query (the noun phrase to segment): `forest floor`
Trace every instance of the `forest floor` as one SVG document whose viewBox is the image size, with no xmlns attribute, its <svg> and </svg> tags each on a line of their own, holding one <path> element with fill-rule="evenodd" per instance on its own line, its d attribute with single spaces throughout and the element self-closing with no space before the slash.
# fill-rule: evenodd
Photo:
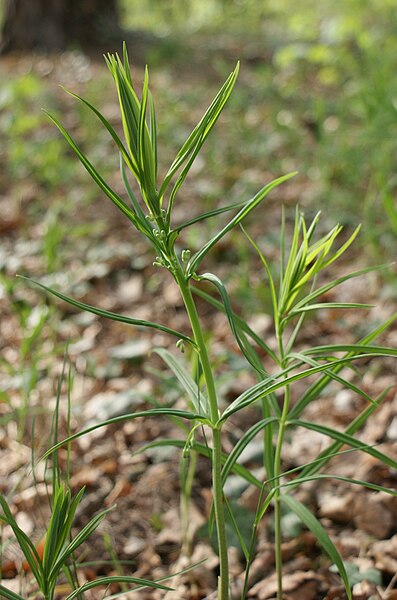
<svg viewBox="0 0 397 600">
<path fill-rule="evenodd" d="M 66 373 L 71 365 L 73 383 L 65 376 L 61 385 L 59 437 L 67 435 L 67 397 L 71 399 L 70 428 L 74 433 L 93 423 L 158 404 L 185 408 L 187 399 L 152 349 L 159 346 L 175 352 L 175 343 L 164 333 L 152 333 L 105 320 L 54 301 L 15 275 L 21 273 L 61 290 L 82 301 L 112 311 L 159 322 L 188 333 L 182 301 L 168 274 L 153 267 L 151 251 L 110 203 L 95 189 L 39 110 L 41 104 L 57 111 L 64 123 L 104 169 L 113 186 L 122 191 L 109 141 L 95 133 L 100 127 L 56 87 L 59 82 L 82 94 L 88 87 L 102 111 L 117 124 L 117 104 L 108 84 L 104 92 L 105 68 L 73 52 L 57 58 L 34 56 L 1 60 L 0 71 L 6 83 L 1 100 L 0 123 L 7 144 L 1 153 L 5 167 L 0 174 L 0 336 L 2 388 L 0 392 L 0 487 L 24 531 L 40 547 L 49 508 L 44 462 L 35 462 L 51 444 L 51 425 L 66 349 Z M 198 567 L 170 581 L 176 592 L 141 590 L 139 599 L 194 600 L 215 598 L 218 560 L 206 527 L 211 509 L 209 465 L 205 458 L 198 459 L 190 505 L 188 552 L 180 556 L 183 534 L 180 519 L 180 450 L 168 447 L 138 451 L 147 444 L 163 438 L 183 438 L 184 432 L 169 420 L 137 419 L 102 428 L 73 442 L 70 451 L 70 486 L 74 492 L 86 485 L 86 492 L 75 519 L 76 532 L 100 509 L 117 505 L 78 555 L 80 582 L 105 574 L 125 573 L 156 580 L 205 559 Z M 331 479 L 304 484 L 296 494 L 318 517 L 345 561 L 356 600 L 397 598 L 397 498 Z M 393 277 L 372 273 L 344 284 L 334 292 L 335 301 L 374 303 L 376 308 L 364 311 L 323 311 L 309 320 L 300 341 L 302 347 L 324 343 L 352 343 L 397 311 Z M 345 599 L 342 582 L 314 538 L 289 512 L 283 518 L 284 593 L 286 600 Z M 271 346 L 275 343 L 265 275 L 237 232 L 208 257 L 206 268 L 226 281 L 236 312 L 244 314 Z M 177 208 L 176 218 L 191 217 L 204 196 L 207 208 L 223 187 L 236 197 L 261 185 L 272 176 L 260 160 L 250 166 L 220 165 L 222 152 L 231 153 L 227 136 L 218 150 L 213 142 L 210 168 L 199 163 Z M 395 359 L 380 358 L 358 364 L 355 379 L 372 399 L 387 391 L 381 403 L 357 437 L 397 460 L 397 404 Z M 240 356 L 226 319 L 203 301 L 197 302 L 218 368 L 218 393 L 224 407 L 256 380 Z M 281 203 L 286 206 L 288 224 L 293 220 L 295 202 L 308 206 L 313 184 L 303 174 L 278 189 L 246 225 L 272 263 L 277 263 Z M 200 113 L 193 90 L 198 80 L 216 87 L 223 79 L 205 68 L 175 83 L 178 70 L 152 69 L 155 98 L 167 87 L 166 100 L 183 103 L 172 115 L 182 120 L 181 131 L 169 126 L 164 139 L 176 145 Z M 306 420 L 314 420 L 343 431 L 365 405 L 363 399 L 333 383 L 304 414 Z M 260 524 L 256 557 L 251 567 L 249 599 L 266 600 L 275 597 L 276 587 L 271 509 Z M 396 489 L 397 472 L 364 453 L 350 452 L 334 459 L 326 471 Z M 8 528 L 2 529 L 2 585 L 33 598 L 34 584 Z M 313 460 L 327 444 L 316 432 L 293 430 L 283 450 L 283 469 L 288 470 Z M 242 524 L 249 530 L 259 493 L 233 475 L 225 486 Z M 223 449 L 228 454 L 239 436 L 262 415 L 254 407 L 227 425 Z M 237 598 L 246 564 L 232 530 L 229 534 L 232 586 Z M 374 261 L 354 246 L 345 258 L 332 267 L 332 279 Z M 255 438 L 244 458 L 244 465 L 261 475 L 261 439 Z M 386 346 L 397 347 L 396 322 L 377 340 Z M 212 231 L 203 228 L 182 241 L 190 246 Z M 65 475 L 68 468 L 68 452 L 61 450 L 58 459 Z M 56 598 L 64 598 L 71 590 L 60 582 Z M 159 121 L 167 122 L 165 103 L 160 106 Z M 229 125 L 231 117 L 224 116 L 219 138 Z M 239 84 L 242 91 L 249 83 L 249 70 Z M 102 593 L 91 591 L 85 597 L 100 598 Z M 260 116 L 251 113 L 253 128 Z M 210 101 L 209 92 L 200 102 Z"/>
</svg>

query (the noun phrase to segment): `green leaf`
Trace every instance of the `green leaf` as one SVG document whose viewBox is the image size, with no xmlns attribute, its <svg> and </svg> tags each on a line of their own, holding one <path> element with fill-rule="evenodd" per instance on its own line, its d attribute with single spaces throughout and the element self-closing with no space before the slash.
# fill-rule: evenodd
<svg viewBox="0 0 397 600">
<path fill-rule="evenodd" d="M 115 417 L 93 425 L 66 438 L 49 449 L 45 453 L 40 460 L 42 460 L 64 445 L 69 443 L 74 440 L 102 427 L 127 420 L 132 420 L 141 417 L 150 417 L 167 416 L 176 417 L 189 420 L 197 420 L 206 423 L 207 421 L 201 415 L 179 409 L 167 408 L 158 408 L 127 414 Z"/>
<path fill-rule="evenodd" d="M 218 118 L 231 93 L 238 75 L 239 62 L 235 69 L 229 76 L 200 121 L 178 152 L 176 157 L 166 175 L 159 191 L 159 197 L 162 198 L 165 193 L 172 178 L 179 170 L 193 152 L 197 154 Z M 168 217 L 169 218 L 172 206 L 168 206 Z"/>
<path fill-rule="evenodd" d="M 282 494 L 280 498 L 299 518 L 313 534 L 336 566 L 344 583 L 347 595 L 350 600 L 352 600 L 352 596 L 348 578 L 343 561 L 336 548 L 321 524 L 311 512 L 301 503 L 290 495 Z"/>
<path fill-rule="evenodd" d="M 211 273 L 205 273 L 199 277 L 199 280 L 209 281 L 215 285 L 221 296 L 224 307 L 224 311 L 228 319 L 231 329 L 241 351 L 244 356 L 254 369 L 262 375 L 266 375 L 266 371 L 264 370 L 260 361 L 245 337 L 242 336 L 239 329 L 236 324 L 234 317 L 234 313 L 225 287 L 222 281 L 215 275 Z"/>
<path fill-rule="evenodd" d="M 229 474 L 244 450 L 256 435 L 262 430 L 272 423 L 277 422 L 276 417 L 268 417 L 256 423 L 247 431 L 243 435 L 238 441 L 231 452 L 229 454 L 222 470 L 222 483 L 224 485 Z"/>
<path fill-rule="evenodd" d="M 299 476 L 295 479 L 293 481 L 281 483 L 280 486 L 281 488 L 286 487 L 294 487 L 310 481 L 322 480 L 327 479 L 331 479 L 345 482 L 354 485 L 356 485 L 370 489 L 374 491 L 381 492 L 394 496 L 397 496 L 397 491 L 386 487 L 361 480 L 351 478 L 327 473 L 328 474 L 320 474 L 308 476 L 303 477 Z"/>
<path fill-rule="evenodd" d="M 397 462 L 383 453 L 370 446 L 367 445 L 358 440 L 351 435 L 345 432 L 341 432 L 329 427 L 315 423 L 295 419 L 287 421 L 289 426 L 296 426 L 315 431 L 342 443 L 363 451 L 384 463 L 394 469 L 397 469 Z"/>
<path fill-rule="evenodd" d="M 61 86 L 63 90 L 76 99 L 80 101 L 86 105 L 99 119 L 108 131 L 111 136 L 119 149 L 120 152 L 124 159 L 127 163 L 131 170 L 134 170 L 134 166 L 130 155 L 117 134 L 114 129 L 106 118 L 101 114 L 99 110 L 82 97 L 74 93 L 63 86 Z"/>
<path fill-rule="evenodd" d="M 270 191 L 282 183 L 294 176 L 297 172 L 293 172 L 277 179 L 264 186 L 251 200 L 247 201 L 245 205 L 225 227 L 208 242 L 206 243 L 204 247 L 193 256 L 188 265 L 187 273 L 192 277 L 201 262 L 210 249 L 232 229 L 244 220 L 244 219 L 267 195 Z"/>
<path fill-rule="evenodd" d="M 309 389 L 305 392 L 292 409 L 290 413 L 290 418 L 295 418 L 299 416 L 307 405 L 314 399 L 319 396 L 328 384 L 331 378 L 328 374 L 323 376 L 317 381 L 309 387 Z M 397 318 L 397 313 L 394 313 L 391 317 L 379 325 L 372 331 L 361 339 L 357 344 L 358 345 L 363 346 L 369 344 L 385 331 Z M 335 374 L 343 368 L 343 364 L 335 365 L 335 362 L 331 368 Z M 355 354 L 351 352 L 345 356 L 352 356 Z"/>
<path fill-rule="evenodd" d="M 332 367 L 332 363 L 330 363 L 330 368 L 327 372 L 330 378 L 339 383 L 345 388 L 350 389 L 351 391 L 365 399 L 368 403 L 378 405 L 369 395 L 354 384 L 346 379 L 340 376 L 333 372 Z M 316 366 L 320 364 L 319 362 L 310 358 L 302 353 L 292 353 L 288 355 L 288 358 L 296 359 L 311 366 Z"/>
<path fill-rule="evenodd" d="M 120 162 L 120 170 L 123 182 L 128 195 L 135 212 L 137 221 L 136 225 L 139 230 L 147 237 L 148 237 L 159 253 L 162 251 L 155 237 L 152 232 L 152 228 L 151 228 L 139 203 L 134 194 L 130 184 L 128 180 L 127 174 L 125 170 L 125 162 L 120 154 L 121 159 Z"/>
<path fill-rule="evenodd" d="M 63 294 L 60 292 L 48 287 L 37 281 L 19 274 L 18 276 L 36 285 L 60 299 L 80 309 L 97 315 L 106 318 L 116 321 L 140 327 L 144 327 L 156 329 L 170 334 L 195 346 L 195 342 L 190 338 L 181 333 L 160 324 L 155 323 L 118 314 L 83 303 Z"/>
<path fill-rule="evenodd" d="M 54 563 L 51 571 L 49 575 L 49 579 L 56 579 L 61 568 L 65 565 L 67 560 L 79 546 L 87 540 L 100 524 L 106 515 L 113 508 L 108 508 L 108 509 L 101 511 L 98 515 L 94 516 L 74 538 L 59 555 Z"/>
<path fill-rule="evenodd" d="M 303 306 L 299 308 L 294 308 L 290 310 L 286 319 L 284 320 L 286 321 L 298 314 L 305 312 L 314 311 L 325 309 L 369 309 L 374 308 L 374 305 L 369 304 L 357 303 L 346 303 L 328 302 L 330 303 L 323 302 L 325 303 L 310 304 Z"/>
<path fill-rule="evenodd" d="M 300 308 L 310 303 L 317 298 L 325 294 L 332 289 L 337 286 L 344 282 L 368 273 L 384 269 L 389 265 L 381 265 L 379 266 L 374 266 L 361 269 L 338 278 L 326 284 L 310 293 L 300 300 L 294 307 L 295 311 Z"/>
<path fill-rule="evenodd" d="M 240 226 L 244 234 L 257 253 L 266 271 L 270 288 L 271 297 L 272 301 L 273 315 L 276 331 L 278 331 L 279 327 L 279 322 L 278 307 L 277 296 L 274 281 L 269 264 L 259 247 L 246 231 L 242 225 Z"/>
<path fill-rule="evenodd" d="M 247 323 L 239 316 L 233 313 L 233 318 L 236 325 L 241 331 L 245 333 L 267 354 L 271 357 L 277 365 L 279 362 L 278 358 L 269 346 L 265 343 L 261 337 L 257 335 Z M 192 286 L 191 288 L 194 293 L 205 300 L 210 304 L 225 314 L 225 305 L 206 292 L 202 290 L 197 286 Z"/>
<path fill-rule="evenodd" d="M 339 449 L 343 446 L 343 442 L 334 442 L 322 451 L 315 461 L 313 461 L 304 467 L 300 475 L 301 476 L 306 476 L 311 475 L 317 472 L 334 456 L 338 453 Z M 384 391 L 381 396 L 378 397 L 375 403 L 365 408 L 352 422 L 345 430 L 345 434 L 353 435 L 361 429 L 361 428 L 379 405 L 384 396 L 388 393 L 389 389 Z"/>
<path fill-rule="evenodd" d="M 164 585 L 141 578 L 117 575 L 118 576 L 113 576 L 101 577 L 86 583 L 81 586 L 66 597 L 65 600 L 72 600 L 89 590 L 101 586 L 109 586 L 114 583 L 137 584 L 142 590 L 142 587 L 149 587 L 169 591 L 174 589 Z M 135 589 L 129 590 L 129 594 L 139 589 Z"/>
<path fill-rule="evenodd" d="M 356 344 L 339 344 L 319 346 L 312 347 L 306 350 L 302 351 L 302 355 L 317 355 L 322 354 L 327 355 L 331 353 L 343 351 L 348 351 L 353 356 L 359 357 L 362 354 L 370 354 L 373 356 L 397 356 L 397 349 L 389 347 L 367 345 L 358 343 Z"/>
<path fill-rule="evenodd" d="M 230 205 L 214 209 L 207 212 L 199 215 L 189 220 L 182 223 L 174 228 L 174 231 L 178 232 L 178 234 L 184 229 L 196 223 L 201 222 L 205 220 L 226 212 L 240 208 L 246 204 L 246 200 L 245 200 Z"/>
<path fill-rule="evenodd" d="M 184 449 L 186 443 L 184 440 L 172 439 L 168 439 L 164 440 L 157 440 L 141 447 L 136 453 L 140 453 L 152 448 L 163 447 L 174 447 Z M 241 465 L 234 463 L 231 467 L 230 471 L 239 476 L 251 484 L 260 489 L 262 488 L 262 483 L 247 469 Z M 193 439 L 191 449 L 203 456 L 211 460 L 212 455 L 211 448 L 194 440 Z M 229 456 L 222 452 L 221 459 L 222 464 L 225 464 Z"/>
<path fill-rule="evenodd" d="M 10 590 L 2 585 L 0 585 L 0 597 L 4 597 L 8 600 L 25 600 L 25 598 L 14 592 Z"/>
<path fill-rule="evenodd" d="M 273 377 L 269 377 L 253 386 L 242 394 L 226 409 L 221 417 L 220 422 L 224 421 L 234 413 L 251 404 L 267 396 L 271 393 L 294 382 L 308 377 L 317 373 L 327 371 L 330 367 L 329 363 L 310 368 L 293 375 L 286 377 L 287 374 L 296 367 L 294 365 L 283 370 Z M 373 357 L 379 355 L 379 351 L 374 353 L 365 353 L 354 356 L 347 356 L 343 358 L 335 360 L 332 364 L 333 367 L 340 365 L 346 365 L 354 360 Z M 392 349 L 392 356 L 397 351 Z M 280 381 L 277 381 L 281 378 L 284 378 Z"/>
<path fill-rule="evenodd" d="M 10 526 L 22 551 L 23 555 L 31 570 L 40 588 L 43 586 L 43 577 L 41 561 L 36 549 L 30 539 L 18 525 L 4 497 L 0 495 L 0 505 L 5 515 L 0 515 L 0 521 L 3 521 Z"/>
<path fill-rule="evenodd" d="M 117 207 L 135 226 L 136 224 L 136 219 L 135 215 L 127 205 L 116 192 L 113 191 L 82 152 L 66 130 L 57 119 L 48 112 L 44 111 L 57 127 L 76 154 L 79 159 L 90 175 L 100 188 Z"/>
<path fill-rule="evenodd" d="M 198 414 L 202 414 L 209 419 L 208 404 L 208 400 L 202 393 L 198 386 L 178 359 L 164 348 L 156 348 L 154 351 L 160 356 L 172 371 L 188 395 L 192 402 L 195 410 Z"/>
</svg>

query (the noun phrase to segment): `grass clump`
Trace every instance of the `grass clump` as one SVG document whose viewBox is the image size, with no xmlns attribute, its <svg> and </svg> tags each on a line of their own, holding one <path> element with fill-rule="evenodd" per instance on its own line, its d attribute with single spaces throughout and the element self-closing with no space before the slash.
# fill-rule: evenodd
<svg viewBox="0 0 397 600">
<path fill-rule="evenodd" d="M 56 117 L 50 116 L 97 185 L 152 246 L 154 264 L 175 280 L 179 289 L 190 325 L 189 333 L 179 332 L 165 325 L 118 314 L 80 302 L 40 283 L 42 288 L 78 308 L 112 320 L 165 332 L 176 338 L 180 352 L 187 348 L 196 359 L 191 373 L 183 359 L 162 348 L 159 353 L 190 399 L 185 409 L 159 407 L 113 418 L 81 431 L 54 445 L 47 454 L 98 427 L 140 417 L 166 417 L 191 424 L 188 435 L 182 440 L 167 440 L 167 444 L 183 448 L 186 458 L 193 452 L 206 456 L 211 462 L 213 508 L 211 520 L 215 525 L 219 558 L 218 600 L 227 600 L 236 597 L 229 576 L 228 544 L 225 514 L 230 514 L 247 563 L 245 581 L 238 597 L 247 598 L 249 569 L 253 559 L 258 525 L 270 506 L 275 508 L 275 550 L 279 600 L 283 597 L 281 541 L 281 505 L 285 505 L 311 530 L 340 573 L 350 600 L 352 596 L 345 566 L 335 546 L 318 520 L 291 492 L 305 481 L 333 476 L 320 472 L 332 457 L 339 453 L 343 445 L 368 453 L 390 467 L 397 468 L 396 462 L 378 450 L 359 441 L 354 435 L 378 406 L 384 395 L 374 399 L 344 377 L 342 369 L 359 359 L 381 356 L 397 356 L 397 350 L 373 344 L 395 317 L 377 327 L 357 343 L 322 345 L 301 350 L 297 342 L 307 315 L 322 309 L 368 309 L 368 304 L 324 301 L 324 295 L 342 282 L 364 274 L 372 269 L 362 269 L 326 283 L 318 283 L 318 277 L 346 251 L 357 235 L 358 229 L 343 243 L 337 246 L 337 240 L 342 228 L 338 225 L 326 234 L 316 236 L 319 214 L 309 224 L 297 210 L 292 240 L 288 245 L 284 224 L 282 228 L 278 281 L 263 252 L 247 231 L 242 231 L 262 262 L 270 291 L 276 347 L 268 343 L 234 312 L 225 285 L 215 273 L 201 272 L 202 262 L 210 251 L 232 230 L 242 223 L 273 189 L 294 175 L 288 174 L 265 185 L 251 199 L 205 212 L 182 223 L 173 223 L 173 208 L 180 190 L 194 162 L 230 96 L 238 74 L 238 65 L 226 80 L 200 121 L 182 145 L 164 177 L 159 181 L 156 113 L 146 70 L 140 99 L 131 76 L 126 48 L 122 57 L 108 54 L 106 61 L 115 83 L 119 100 L 124 141 L 101 113 L 86 100 L 72 93 L 95 114 L 114 140 L 121 162 L 121 175 L 128 201 L 124 200 L 104 179 Z M 224 408 L 219 401 L 216 366 L 197 306 L 196 293 L 227 316 L 234 337 L 249 368 L 255 375 L 258 381 Z M 334 380 L 364 399 L 368 406 L 343 432 L 302 418 L 304 408 L 317 399 L 328 384 Z M 316 431 L 330 438 L 330 444 L 316 459 L 298 469 L 293 480 L 286 480 L 282 471 L 282 453 L 287 431 L 296 427 Z M 261 491 L 250 540 L 247 544 L 233 515 L 233 507 L 222 490 L 230 473 L 236 473 Z M 241 436 L 228 456 L 223 451 L 224 427 L 230 418 L 256 403 L 261 405 L 263 417 Z M 222 213 L 234 213 L 225 225 L 197 249 L 179 248 L 177 242 L 181 232 Z M 266 473 L 264 482 L 238 463 L 238 459 L 253 437 L 263 435 L 263 463 Z M 391 490 L 362 481 L 338 477 L 351 483 L 394 494 Z M 292 403 L 292 389 L 299 380 L 307 384 Z M 193 474 L 192 470 L 186 476 L 185 494 L 190 494 Z M 212 285 L 220 300 L 208 293 L 208 284 Z M 274 364 L 272 368 L 264 366 L 263 355 Z M 185 513 L 189 504 L 183 502 Z"/>
</svg>

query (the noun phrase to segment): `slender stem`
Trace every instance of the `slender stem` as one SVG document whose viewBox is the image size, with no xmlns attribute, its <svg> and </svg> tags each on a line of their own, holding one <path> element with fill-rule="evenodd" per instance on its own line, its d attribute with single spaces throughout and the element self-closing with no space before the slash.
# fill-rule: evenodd
<svg viewBox="0 0 397 600">
<path fill-rule="evenodd" d="M 290 386 L 287 385 L 285 389 L 282 412 L 280 419 L 274 459 L 274 474 L 275 482 L 277 486 L 274 497 L 275 535 L 275 563 L 277 578 L 277 600 L 283 600 L 282 569 L 283 564 L 281 547 L 282 543 L 281 516 L 280 487 L 279 489 L 281 470 L 281 455 L 284 438 L 290 403 Z M 285 359 L 285 354 L 283 340 L 283 333 L 279 326 L 280 320 L 276 320 L 276 332 L 278 343 L 282 370 L 287 367 L 287 362 Z"/>
<path fill-rule="evenodd" d="M 222 470 L 221 459 L 222 445 L 221 430 L 218 426 L 219 412 L 214 377 L 197 310 L 189 284 L 179 264 L 175 273 L 175 277 L 180 289 L 190 322 L 195 342 L 197 346 L 208 396 L 211 426 L 213 433 L 212 466 L 212 479 L 214 508 L 218 542 L 220 567 L 220 572 L 218 582 L 218 600 L 229 600 L 229 573 L 225 519 L 222 482 L 221 474 Z"/>
<path fill-rule="evenodd" d="M 282 581 L 282 557 L 281 546 L 282 542 L 281 519 L 280 489 L 278 488 L 275 493 L 274 499 L 275 519 L 275 562 L 276 568 L 278 589 L 277 590 L 277 600 L 282 600 L 283 596 Z M 281 467 L 281 454 L 285 431 L 290 399 L 290 391 L 289 386 L 286 386 L 282 415 L 280 421 L 275 453 L 274 470 L 275 483 L 278 487 L 280 483 Z"/>
</svg>

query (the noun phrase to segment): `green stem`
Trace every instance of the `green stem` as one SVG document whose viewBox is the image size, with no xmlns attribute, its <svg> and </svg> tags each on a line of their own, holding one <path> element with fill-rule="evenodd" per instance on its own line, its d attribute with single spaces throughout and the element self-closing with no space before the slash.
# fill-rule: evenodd
<svg viewBox="0 0 397 600">
<path fill-rule="evenodd" d="M 277 592 L 277 600 L 282 600 L 283 596 L 282 581 L 282 557 L 281 546 L 282 542 L 281 519 L 280 487 L 275 492 L 274 500 L 275 518 L 275 562 L 276 568 L 278 589 Z M 285 392 L 282 415 L 280 421 L 279 429 L 275 453 L 274 472 L 275 482 L 278 487 L 280 483 L 281 467 L 281 454 L 285 431 L 290 399 L 290 390 L 288 385 Z"/>
<path fill-rule="evenodd" d="M 290 386 L 286 385 L 285 391 L 282 412 L 280 419 L 274 458 L 274 474 L 275 482 L 277 486 L 274 497 L 275 539 L 275 563 L 277 578 L 277 600 L 283 600 L 282 569 L 283 564 L 281 547 L 282 543 L 281 516 L 280 486 L 281 466 L 281 456 L 290 403 Z M 284 357 L 283 333 L 276 324 L 276 333 L 278 340 L 279 350 L 282 370 L 287 367 L 287 362 Z"/>
<path fill-rule="evenodd" d="M 199 355 L 207 390 L 209 405 L 211 426 L 213 433 L 212 466 L 212 479 L 214 508 L 219 552 L 220 570 L 218 585 L 218 600 L 229 600 L 229 574 L 225 517 L 223 501 L 223 491 L 221 474 L 222 470 L 221 459 L 222 445 L 221 430 L 218 426 L 219 412 L 214 377 L 202 329 L 196 307 L 189 284 L 179 264 L 175 272 L 175 277 L 181 292 L 190 322 L 194 338 Z"/>
</svg>

